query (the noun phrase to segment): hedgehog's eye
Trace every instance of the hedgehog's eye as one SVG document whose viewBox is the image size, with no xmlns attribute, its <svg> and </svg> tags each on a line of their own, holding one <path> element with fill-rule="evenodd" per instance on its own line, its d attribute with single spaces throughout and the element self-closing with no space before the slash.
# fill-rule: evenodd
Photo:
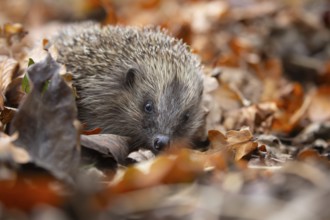
<svg viewBox="0 0 330 220">
<path fill-rule="evenodd" d="M 152 113 L 154 108 L 153 109 L 153 105 L 152 101 L 149 100 L 145 103 L 144 107 L 144 111 L 147 113 Z"/>
</svg>

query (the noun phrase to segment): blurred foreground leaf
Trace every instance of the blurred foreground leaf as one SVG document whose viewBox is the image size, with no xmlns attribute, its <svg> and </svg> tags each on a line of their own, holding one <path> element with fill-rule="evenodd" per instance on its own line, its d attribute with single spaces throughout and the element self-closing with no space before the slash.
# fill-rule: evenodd
<svg viewBox="0 0 330 220">
<path fill-rule="evenodd" d="M 29 76 L 33 86 L 32 90 L 27 96 L 25 100 L 19 108 L 18 112 L 14 118 L 12 124 L 12 131 L 18 131 L 19 137 L 15 144 L 26 149 L 31 156 L 33 161 L 38 165 L 49 170 L 60 178 L 70 178 L 76 171 L 80 156 L 80 150 L 78 147 L 78 141 L 79 135 L 77 129 L 74 124 L 77 116 L 76 108 L 74 100 L 71 90 L 66 84 L 58 73 L 60 67 L 49 55 L 45 60 L 32 66 L 28 71 Z M 44 87 L 50 79 L 50 83 L 46 92 Z"/>
</svg>

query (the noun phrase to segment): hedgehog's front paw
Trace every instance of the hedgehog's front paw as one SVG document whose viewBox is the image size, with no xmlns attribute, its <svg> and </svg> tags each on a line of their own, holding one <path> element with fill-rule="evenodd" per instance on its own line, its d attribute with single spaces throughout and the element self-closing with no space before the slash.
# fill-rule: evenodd
<svg viewBox="0 0 330 220">
<path fill-rule="evenodd" d="M 126 164 L 131 164 L 145 161 L 151 159 L 155 157 L 155 154 L 150 150 L 144 149 L 140 149 L 137 151 L 131 152 L 126 159 Z"/>
</svg>

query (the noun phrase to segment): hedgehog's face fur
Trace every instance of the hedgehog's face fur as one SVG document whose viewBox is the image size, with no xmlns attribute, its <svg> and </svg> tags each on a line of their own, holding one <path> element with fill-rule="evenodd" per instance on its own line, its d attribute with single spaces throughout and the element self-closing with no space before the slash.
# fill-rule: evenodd
<svg viewBox="0 0 330 220">
<path fill-rule="evenodd" d="M 189 47 L 159 30 L 118 27 L 109 27 L 101 28 L 95 25 L 87 28 L 72 28 L 58 37 L 55 42 L 60 54 L 58 61 L 65 64 L 68 70 L 73 72 L 73 82 L 79 97 L 77 101 L 78 107 L 79 119 L 87 123 L 89 128 L 100 127 L 104 133 L 109 133 L 131 137 L 131 148 L 144 147 L 158 150 L 166 145 L 174 143 L 178 141 L 189 144 L 198 129 L 202 124 L 203 114 L 201 103 L 203 87 L 202 74 L 199 59 L 191 53 Z"/>
</svg>

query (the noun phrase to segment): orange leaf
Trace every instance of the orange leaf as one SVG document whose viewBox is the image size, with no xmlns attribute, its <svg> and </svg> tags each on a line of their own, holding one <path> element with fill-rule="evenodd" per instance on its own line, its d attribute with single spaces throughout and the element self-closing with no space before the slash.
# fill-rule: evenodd
<svg viewBox="0 0 330 220">
<path fill-rule="evenodd" d="M 37 206 L 42 204 L 46 204 L 52 206 L 58 206 L 62 203 L 64 198 L 57 193 L 51 186 L 54 181 L 52 178 L 46 177 L 35 177 L 26 179 L 27 178 L 20 178 L 11 185 L 8 185 L 8 182 L 4 181 L 0 181 L 0 200 L 3 205 L 7 208 L 11 208 L 20 210 L 25 211 L 31 211 Z"/>
<path fill-rule="evenodd" d="M 319 160 L 321 159 L 321 155 L 315 150 L 311 149 L 305 149 L 307 150 L 303 150 L 297 155 L 297 159 L 300 160 L 306 161 L 307 160 Z"/>
<path fill-rule="evenodd" d="M 326 121 L 330 119 L 330 87 L 328 86 L 322 86 L 324 87 L 320 87 L 312 97 L 311 103 L 308 110 L 308 116 L 311 121 L 316 122 L 321 122 Z"/>
<path fill-rule="evenodd" d="M 227 135 L 227 140 L 229 144 L 228 148 L 234 151 L 235 153 L 235 160 L 237 161 L 242 159 L 242 158 L 250 153 L 257 148 L 258 144 L 255 142 L 253 142 L 253 136 L 249 130 L 243 129 L 239 131 L 236 131 L 232 130 L 227 132 L 226 137 Z"/>
<path fill-rule="evenodd" d="M 100 134 L 102 130 L 101 128 L 93 128 L 95 129 L 88 130 L 84 130 L 83 129 L 82 134 L 87 135 Z"/>
<path fill-rule="evenodd" d="M 4 32 L 6 35 L 10 35 L 19 34 L 23 32 L 24 30 L 22 25 L 18 23 L 10 24 L 12 23 L 8 23 L 4 25 Z"/>
<path fill-rule="evenodd" d="M 189 149 L 178 149 L 176 152 L 169 155 L 165 155 L 159 156 L 156 159 L 142 163 L 137 164 L 126 169 L 121 177 L 117 175 L 118 180 L 115 180 L 110 188 L 111 192 L 116 194 L 150 187 L 162 184 L 171 184 L 176 183 L 189 182 L 193 180 L 203 171 L 203 167 L 201 161 L 197 160 L 196 159 Z"/>
<path fill-rule="evenodd" d="M 224 134 L 217 130 L 209 130 L 208 133 L 208 137 L 210 141 L 210 149 L 220 149 L 226 147 L 228 143 L 227 141 L 227 137 Z"/>
</svg>

